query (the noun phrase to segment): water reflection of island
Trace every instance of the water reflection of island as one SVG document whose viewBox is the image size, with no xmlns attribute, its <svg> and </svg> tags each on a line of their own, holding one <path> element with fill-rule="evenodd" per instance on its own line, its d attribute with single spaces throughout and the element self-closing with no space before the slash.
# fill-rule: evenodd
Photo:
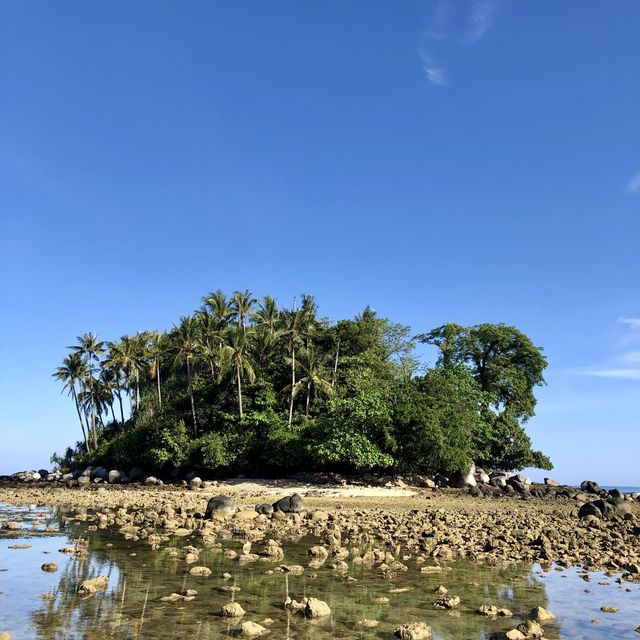
<svg viewBox="0 0 640 640">
<path fill-rule="evenodd" d="M 284 610 L 281 604 L 285 595 L 285 580 L 282 574 L 266 572 L 279 563 L 257 563 L 244 566 L 223 557 L 220 549 L 203 549 L 197 563 L 213 569 L 210 577 L 189 576 L 182 548 L 190 544 L 189 538 L 172 539 L 171 546 L 154 550 L 142 541 L 127 541 L 109 529 L 89 531 L 84 524 L 64 519 L 64 513 L 59 511 L 60 526 L 73 538 L 83 538 L 89 541 L 87 554 L 76 557 L 61 574 L 54 600 L 45 601 L 32 618 L 38 637 L 46 640 L 154 639 L 198 640 L 206 638 L 238 637 L 241 621 L 263 622 L 267 617 L 273 619 L 269 636 L 275 638 L 372 638 L 391 637 L 394 626 L 412 621 L 426 621 L 433 629 L 435 639 L 503 639 L 505 631 L 519 623 L 533 606 L 548 606 L 544 585 L 526 566 L 498 568 L 461 561 L 450 563 L 451 570 L 426 576 L 413 568 L 388 580 L 374 567 L 350 566 L 349 575 L 358 581 L 348 581 L 330 568 L 328 563 L 298 576 L 288 575 L 287 587 L 293 597 L 314 596 L 327 601 L 334 612 L 331 618 L 312 624 L 300 615 Z M 80 580 L 106 574 L 110 578 L 107 591 L 84 599 L 75 594 Z M 435 590 L 441 583 L 461 598 L 460 608 L 450 612 L 434 610 Z M 313 541 L 303 540 L 298 543 L 285 545 L 285 563 L 307 565 L 306 550 Z M 231 623 L 218 615 L 221 606 L 234 598 L 248 612 L 242 619 Z M 492 604 L 510 609 L 514 615 L 511 619 L 487 619 L 474 612 L 481 604 Z M 187 588 L 196 589 L 199 594 L 194 601 L 183 603 L 161 602 L 161 597 Z M 356 624 L 363 618 L 380 620 L 380 626 L 373 630 L 366 630 Z M 390 597 L 390 605 L 375 604 L 373 599 L 382 595 Z M 558 626 L 548 629 L 547 637 L 558 638 Z M 235 576 L 231 581 L 221 578 L 225 570 Z M 224 544 L 237 549 L 242 542 L 230 541 Z M 406 592 L 390 594 L 396 588 L 408 588 Z M 174 557 L 168 548 L 177 548 L 181 552 Z M 239 591 L 228 590 L 230 586 L 240 587 Z"/>
</svg>

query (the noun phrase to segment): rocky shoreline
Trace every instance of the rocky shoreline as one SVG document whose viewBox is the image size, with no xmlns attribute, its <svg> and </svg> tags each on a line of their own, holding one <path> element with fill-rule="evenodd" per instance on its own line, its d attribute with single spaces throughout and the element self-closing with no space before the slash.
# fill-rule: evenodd
<svg viewBox="0 0 640 640">
<path fill-rule="evenodd" d="M 195 476 L 170 485 L 140 477 L 141 484 L 113 484 L 102 480 L 103 470 L 88 470 L 75 477 L 45 481 L 13 477 L 0 483 L 0 503 L 59 505 L 70 511 L 68 516 L 99 528 L 112 527 L 131 539 L 143 539 L 155 546 L 164 544 L 171 535 L 194 536 L 204 543 L 230 534 L 243 536 L 248 540 L 297 540 L 309 534 L 324 542 L 330 557 L 362 561 L 367 552 L 357 551 L 376 546 L 397 550 L 396 555 L 435 571 L 441 563 L 458 557 L 497 565 L 521 562 L 538 562 L 544 565 L 581 566 L 588 570 L 603 569 L 621 573 L 625 580 L 638 581 L 640 572 L 640 503 L 637 496 L 602 490 L 594 481 L 583 481 L 581 488 L 563 487 L 551 482 L 540 486 L 519 475 L 505 477 L 504 484 L 493 479 L 462 488 L 415 486 L 404 496 L 345 497 L 321 484 L 305 484 L 293 500 L 285 495 L 293 481 L 263 483 L 204 482 Z M 225 506 L 223 510 L 215 514 L 207 505 L 216 494 Z M 333 479 L 335 487 L 344 487 L 343 479 Z M 390 481 L 408 486 L 405 478 Z"/>
</svg>

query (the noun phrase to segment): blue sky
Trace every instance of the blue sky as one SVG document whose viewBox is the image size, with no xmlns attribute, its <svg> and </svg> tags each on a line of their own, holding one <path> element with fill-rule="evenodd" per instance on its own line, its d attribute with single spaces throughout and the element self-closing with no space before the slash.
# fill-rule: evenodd
<svg viewBox="0 0 640 640">
<path fill-rule="evenodd" d="M 609 3 L 591 0 L 556 3 L 491 1 L 207 2 L 55 2 L 11 0 L 0 5 L 0 216 L 0 359 L 0 473 L 48 464 L 48 456 L 78 436 L 74 408 L 50 376 L 77 333 L 93 330 L 108 340 L 144 328 L 167 328 L 212 289 L 250 289 L 288 302 L 296 293 L 312 292 L 329 318 L 351 317 L 369 303 L 380 313 L 422 332 L 444 322 L 504 322 L 518 326 L 544 348 L 550 363 L 538 410 L 528 427 L 536 447 L 551 455 L 558 480 L 639 485 L 640 421 L 640 4 L 629 0 Z"/>
</svg>

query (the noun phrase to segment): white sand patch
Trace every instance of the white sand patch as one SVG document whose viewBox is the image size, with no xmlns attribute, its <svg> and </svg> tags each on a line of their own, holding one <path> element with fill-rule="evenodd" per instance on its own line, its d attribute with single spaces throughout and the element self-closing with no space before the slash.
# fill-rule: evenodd
<svg viewBox="0 0 640 640">
<path fill-rule="evenodd" d="M 282 479 L 238 478 L 218 483 L 217 492 L 231 495 L 235 493 L 240 493 L 259 496 L 278 494 L 285 494 L 297 493 L 302 496 L 309 495 L 309 497 L 335 497 L 339 498 L 354 497 L 403 497 L 415 495 L 416 491 L 408 488 L 396 487 L 382 487 L 350 485 L 344 487 L 336 485 L 315 485 L 302 483 L 294 480 Z"/>
</svg>

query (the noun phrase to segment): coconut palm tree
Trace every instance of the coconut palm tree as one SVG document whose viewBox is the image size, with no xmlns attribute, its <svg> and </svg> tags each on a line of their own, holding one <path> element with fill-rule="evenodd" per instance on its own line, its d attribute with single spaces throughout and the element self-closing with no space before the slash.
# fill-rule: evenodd
<svg viewBox="0 0 640 640">
<path fill-rule="evenodd" d="M 283 326 L 283 334 L 287 336 L 287 348 L 290 355 L 291 367 L 291 382 L 287 389 L 290 389 L 290 398 L 289 407 L 288 426 L 291 427 L 293 418 L 293 411 L 295 395 L 294 391 L 296 384 L 296 347 L 299 340 L 302 328 L 301 324 L 301 312 L 295 308 L 295 300 L 291 310 L 285 310 L 282 315 Z"/>
<path fill-rule="evenodd" d="M 306 389 L 305 415 L 309 418 L 311 395 L 313 389 L 314 398 L 318 392 L 324 393 L 326 395 L 333 395 L 334 389 L 331 383 L 327 378 L 327 374 L 325 364 L 325 358 L 322 357 L 315 346 L 311 345 L 301 350 L 301 357 L 299 362 L 301 366 L 303 377 L 299 378 L 292 390 L 293 397 L 296 397 L 302 389 Z"/>
<path fill-rule="evenodd" d="M 166 336 L 163 332 L 157 331 L 150 331 L 147 335 L 148 342 L 147 345 L 147 353 L 150 359 L 149 375 L 151 379 L 155 379 L 157 395 L 158 407 L 162 408 L 161 375 L 161 359 L 164 353 L 166 346 Z"/>
<path fill-rule="evenodd" d="M 89 410 L 91 417 L 91 428 L 94 448 L 97 448 L 96 407 L 95 402 L 95 394 L 89 390 L 89 386 L 93 387 L 94 374 L 97 370 L 97 365 L 100 359 L 100 355 L 104 352 L 104 343 L 100 341 L 98 335 L 90 332 L 82 334 L 76 338 L 77 344 L 70 347 L 73 351 L 80 354 L 84 361 L 86 366 L 86 376 L 83 382 L 83 394 L 89 399 Z"/>
<path fill-rule="evenodd" d="M 198 433 L 197 418 L 193 391 L 192 376 L 192 368 L 199 349 L 199 344 L 197 332 L 197 322 L 192 316 L 183 316 L 180 320 L 180 324 L 173 327 L 176 333 L 177 345 L 177 352 L 175 358 L 174 364 L 185 364 L 187 373 L 188 387 L 190 397 L 193 425 L 194 437 L 198 438 Z"/>
<path fill-rule="evenodd" d="M 217 330 L 222 330 L 226 329 L 233 317 L 233 311 L 224 293 L 220 289 L 210 293 L 202 298 L 205 310 L 214 318 Z"/>
<path fill-rule="evenodd" d="M 58 367 L 52 376 L 63 383 L 63 393 L 66 388 L 68 393 L 73 399 L 81 426 L 85 447 L 87 452 L 91 451 L 80 407 L 76 386 L 81 387 L 82 382 L 86 376 L 86 367 L 84 362 L 80 353 L 76 351 L 66 356 L 63 360 L 62 365 Z"/>
<path fill-rule="evenodd" d="M 257 311 L 253 314 L 252 319 L 254 323 L 255 331 L 253 341 L 253 347 L 257 362 L 260 366 L 264 366 L 270 358 L 282 334 L 279 324 L 281 319 L 276 300 L 270 296 L 265 296 L 262 300 Z"/>
<path fill-rule="evenodd" d="M 121 342 L 106 342 L 106 348 L 104 357 L 102 363 L 102 369 L 111 373 L 113 377 L 111 380 L 114 393 L 118 400 L 121 420 L 121 425 L 124 426 L 124 416 L 122 398 L 122 389 L 126 390 L 126 383 L 124 367 L 124 354 Z"/>
<path fill-rule="evenodd" d="M 226 335 L 226 342 L 223 349 L 224 359 L 227 365 L 227 370 L 232 370 L 235 377 L 237 392 L 239 413 L 240 419 L 244 418 L 242 388 L 242 379 L 246 376 L 250 383 L 255 382 L 255 372 L 249 354 L 249 341 L 252 334 L 244 331 L 239 327 L 236 329 L 230 329 Z"/>
<path fill-rule="evenodd" d="M 233 318 L 236 320 L 238 327 L 243 334 L 246 334 L 246 329 L 245 320 L 250 318 L 252 309 L 257 301 L 251 292 L 246 290 L 242 292 L 236 290 L 231 297 L 230 301 L 230 305 L 233 312 Z"/>
</svg>

